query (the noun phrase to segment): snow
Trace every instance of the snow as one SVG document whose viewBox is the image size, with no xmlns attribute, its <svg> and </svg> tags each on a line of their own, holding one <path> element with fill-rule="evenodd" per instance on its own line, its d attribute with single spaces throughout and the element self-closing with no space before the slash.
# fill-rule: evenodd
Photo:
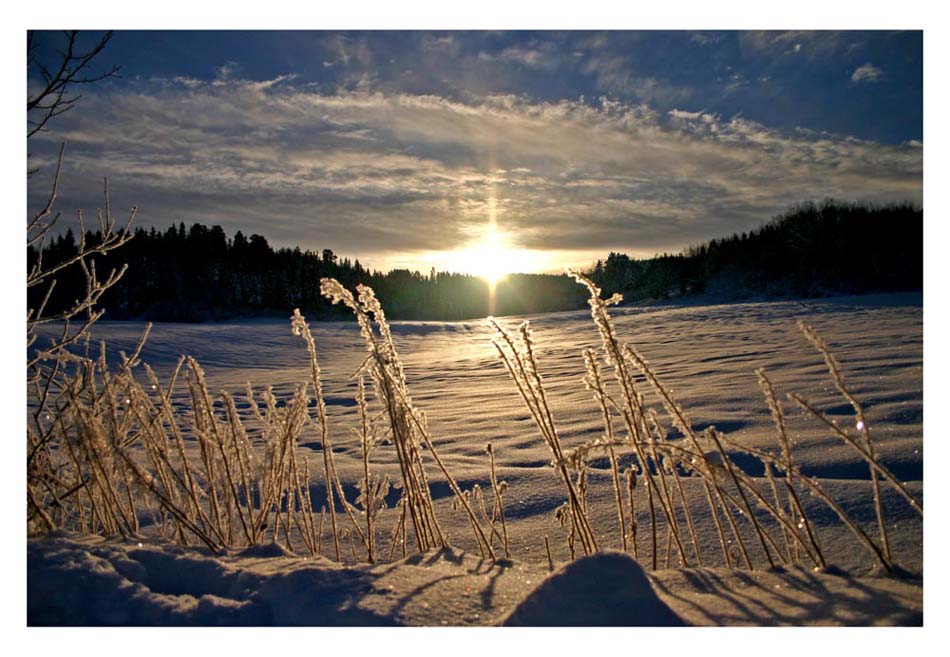
<svg viewBox="0 0 950 657">
<path fill-rule="evenodd" d="M 59 535 L 29 544 L 27 617 L 29 625 L 188 625 L 211 626 L 309 625 L 362 626 L 423 625 L 617 626 L 829 624 L 866 625 L 920 625 L 922 621 L 921 581 L 913 578 L 856 577 L 792 569 L 780 573 L 693 569 L 663 570 L 648 574 L 630 557 L 618 552 L 603 552 L 565 564 L 552 574 L 545 567 L 502 560 L 494 563 L 454 549 L 435 550 L 390 564 L 343 566 L 323 558 L 296 557 L 283 550 L 247 550 L 215 557 L 197 548 L 117 542 L 100 538 Z"/>
<path fill-rule="evenodd" d="M 489 342 L 490 332 L 483 321 L 459 322 L 395 322 L 392 328 L 414 404 L 424 411 L 438 452 L 464 490 L 476 484 L 490 492 L 485 445 L 493 443 L 500 480 L 506 481 L 505 510 L 513 559 L 494 563 L 481 559 L 464 514 L 453 509 L 450 489 L 434 468 L 430 471 L 437 514 L 452 538 L 451 548 L 370 565 L 347 553 L 344 564 L 295 554 L 279 546 L 264 546 L 214 557 L 201 549 L 60 534 L 28 543 L 28 624 L 100 625 L 493 625 L 516 620 L 536 625 L 655 624 L 664 621 L 714 625 L 921 624 L 922 614 L 922 522 L 890 488 L 883 494 L 895 559 L 914 575 L 900 579 L 873 576 L 868 554 L 817 499 L 807 499 L 834 574 L 791 568 L 783 572 L 731 572 L 715 561 L 706 568 L 676 569 L 676 559 L 652 573 L 616 551 L 573 561 L 553 512 L 565 499 L 548 451 Z M 821 358 L 795 328 L 800 318 L 814 327 L 842 363 L 845 381 L 865 407 L 866 419 L 882 461 L 919 499 L 923 498 L 923 397 L 922 300 L 920 294 L 891 294 L 806 301 L 611 308 L 619 335 L 645 355 L 699 428 L 712 424 L 739 443 L 774 450 L 774 428 L 753 371 L 765 366 L 782 400 L 786 392 L 796 391 L 840 422 L 854 422 L 850 406 L 836 393 Z M 291 333 L 289 319 L 189 325 L 156 324 L 141 357 L 161 376 L 171 371 L 180 353 L 194 356 L 204 367 L 211 389 L 234 392 L 240 407 L 246 380 L 259 390 L 270 384 L 280 399 L 290 399 L 295 384 L 309 377 L 305 344 Z M 530 316 L 542 372 L 556 422 L 567 450 L 599 435 L 602 430 L 600 414 L 583 382 L 582 348 L 601 342 L 586 310 Z M 356 422 L 354 373 L 366 356 L 355 323 L 313 323 L 312 327 L 321 366 L 337 467 L 350 500 L 363 471 L 359 443 L 350 430 Z M 785 405 L 797 460 L 866 528 L 875 529 L 867 465 L 817 423 Z M 609 467 L 595 460 L 589 496 L 591 518 L 601 549 L 619 549 Z M 111 355 L 134 348 L 144 325 L 100 321 L 94 335 L 107 341 Z M 704 503 L 693 508 L 705 554 L 716 555 L 719 543 Z M 376 450 L 371 467 L 377 472 L 397 473 L 392 447 Z M 388 554 L 393 511 L 382 514 L 379 547 Z M 319 458 L 317 435 L 301 436 L 300 454 Z M 548 537 L 557 572 L 549 573 L 543 538 Z M 326 499 L 319 477 L 310 484 L 313 500 Z M 173 401 L 183 410 L 188 400 L 183 387 Z M 523 318 L 501 318 L 502 325 L 515 327 Z M 738 463 L 755 477 L 754 463 Z M 700 484 L 685 477 L 686 488 Z"/>
</svg>

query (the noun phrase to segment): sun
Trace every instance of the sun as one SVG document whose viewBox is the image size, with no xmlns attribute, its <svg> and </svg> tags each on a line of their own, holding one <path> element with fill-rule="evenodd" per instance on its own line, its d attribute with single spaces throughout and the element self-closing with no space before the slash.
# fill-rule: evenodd
<svg viewBox="0 0 950 657">
<path fill-rule="evenodd" d="M 517 252 L 509 247 L 503 234 L 495 230 L 489 230 L 482 239 L 452 254 L 453 268 L 481 277 L 493 286 L 505 278 L 517 264 Z"/>
</svg>

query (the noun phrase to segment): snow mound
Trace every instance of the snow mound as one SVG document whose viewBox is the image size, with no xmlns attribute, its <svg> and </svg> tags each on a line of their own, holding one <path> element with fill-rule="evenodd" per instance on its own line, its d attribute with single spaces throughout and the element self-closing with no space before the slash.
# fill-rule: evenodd
<svg viewBox="0 0 950 657">
<path fill-rule="evenodd" d="M 922 578 L 840 576 L 798 568 L 758 572 L 687 568 L 646 573 L 628 555 L 606 552 L 577 560 L 549 574 L 548 567 L 511 560 L 493 561 L 453 548 L 428 551 L 386 564 L 345 566 L 320 557 L 293 556 L 277 545 L 214 555 L 202 548 L 57 533 L 44 539 L 30 539 L 27 545 L 27 625 L 248 626 L 328 625 L 491 626 L 503 624 L 545 626 L 618 625 L 922 625 Z"/>
<path fill-rule="evenodd" d="M 287 558 L 282 548 L 250 550 L 230 560 L 203 554 L 199 550 L 157 545 L 131 546 L 119 543 L 56 539 L 28 543 L 28 572 L 27 619 L 29 625 L 106 626 L 142 625 L 147 626 L 370 625 L 393 624 L 391 620 L 352 606 L 350 602 L 369 589 L 369 576 L 359 571 L 341 568 L 323 559 Z"/>
<path fill-rule="evenodd" d="M 680 626 L 686 623 L 657 596 L 644 570 L 633 558 L 618 552 L 604 552 L 585 557 L 570 563 L 548 578 L 518 605 L 505 621 L 504 625 L 525 626 Z"/>
</svg>

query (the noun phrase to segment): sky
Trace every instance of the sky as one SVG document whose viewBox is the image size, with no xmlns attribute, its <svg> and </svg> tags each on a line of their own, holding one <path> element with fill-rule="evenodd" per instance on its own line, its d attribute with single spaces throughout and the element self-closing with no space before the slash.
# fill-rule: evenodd
<svg viewBox="0 0 950 657">
<path fill-rule="evenodd" d="M 42 207 L 59 144 L 67 144 L 58 206 L 68 215 L 83 207 L 88 215 L 101 205 L 102 178 L 108 177 L 113 211 L 137 205 L 139 226 L 165 228 L 180 221 L 222 225 L 226 232 L 262 233 L 275 246 L 328 249 L 375 268 L 467 270 L 492 224 L 506 246 L 511 270 L 558 271 L 567 266 L 585 266 L 615 250 L 642 258 L 755 228 L 796 203 L 829 197 L 857 201 L 922 203 L 923 117 L 923 34 L 918 31 L 723 32 L 719 31 L 504 32 L 118 31 L 99 59 L 101 69 L 120 64 L 122 76 L 82 88 L 78 104 L 29 141 L 30 165 L 41 170 L 28 181 L 29 209 Z M 43 32 L 40 56 L 48 56 L 60 36 Z"/>
</svg>

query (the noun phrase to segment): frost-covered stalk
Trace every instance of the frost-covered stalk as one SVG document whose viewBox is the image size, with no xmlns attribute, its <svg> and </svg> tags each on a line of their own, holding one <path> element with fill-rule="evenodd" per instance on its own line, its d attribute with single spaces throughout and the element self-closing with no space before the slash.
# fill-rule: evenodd
<svg viewBox="0 0 950 657">
<path fill-rule="evenodd" d="M 197 411 L 199 407 L 203 409 L 205 417 L 203 421 L 206 429 L 198 432 L 212 441 L 217 449 L 223 469 L 226 486 L 223 496 L 225 500 L 228 523 L 228 538 L 230 543 L 232 539 L 230 528 L 231 509 L 233 508 L 238 516 L 243 532 L 248 544 L 253 544 L 253 536 L 250 528 L 252 523 L 249 518 L 245 518 L 244 507 L 241 506 L 237 482 L 230 463 L 231 459 L 223 435 L 213 411 L 213 407 L 204 377 L 203 371 L 193 358 L 187 360 L 190 371 L 194 374 L 196 384 L 194 388 L 201 403 L 195 403 L 196 417 L 196 423 L 202 414 Z M 212 495 L 215 500 L 216 493 Z"/>
<path fill-rule="evenodd" d="M 187 358 L 186 363 L 191 374 L 188 381 L 194 424 L 194 431 L 204 472 L 203 478 L 206 483 L 211 512 L 211 517 L 215 525 L 220 528 L 226 528 L 225 541 L 229 546 L 233 542 L 229 516 L 224 515 L 226 510 L 222 509 L 223 502 L 220 498 L 219 475 L 217 471 L 217 460 L 212 440 L 210 436 L 209 417 L 212 424 L 215 418 L 211 415 L 210 402 L 205 403 L 201 390 L 205 384 L 202 372 L 193 358 Z"/>
<path fill-rule="evenodd" d="M 878 474 L 886 480 L 908 503 L 914 511 L 923 517 L 923 507 L 922 502 L 915 498 L 890 470 L 883 465 L 880 461 L 873 457 L 849 434 L 832 420 L 799 395 L 795 393 L 788 393 L 788 397 L 802 408 L 824 424 L 836 434 L 851 445 Z"/>
<path fill-rule="evenodd" d="M 792 475 L 794 468 L 790 442 L 787 433 L 784 414 L 775 394 L 773 386 L 763 367 L 755 370 L 769 409 L 776 427 L 777 437 L 786 466 L 785 470 L 785 484 L 788 497 L 790 521 L 794 528 L 792 533 L 797 536 L 797 528 L 804 529 L 816 557 L 821 567 L 825 566 L 824 560 L 821 549 L 811 525 L 805 513 L 793 484 Z"/>
<path fill-rule="evenodd" d="M 554 565 L 549 543 L 548 536 L 544 534 L 544 542 L 547 559 L 548 560 L 549 572 L 553 572 L 554 568 Z"/>
<path fill-rule="evenodd" d="M 307 420 L 307 405 L 306 385 L 299 385 L 296 390 L 293 401 L 284 408 L 278 409 L 276 399 L 270 386 L 266 389 L 263 396 L 266 408 L 266 416 L 261 413 L 255 404 L 251 407 L 265 425 L 264 435 L 267 446 L 264 474 L 265 480 L 265 491 L 258 521 L 263 525 L 269 525 L 268 518 L 273 513 L 273 538 L 277 541 L 278 531 L 282 527 L 289 545 L 290 541 L 289 527 L 291 520 L 290 516 L 294 505 L 291 501 L 292 475 L 288 473 L 290 451 L 296 448 L 296 441 Z M 287 498 L 286 510 L 282 517 L 281 511 L 282 501 Z"/>
<path fill-rule="evenodd" d="M 530 412 L 553 456 L 553 465 L 560 475 L 568 495 L 567 511 L 570 516 L 572 530 L 569 539 L 573 551 L 573 537 L 575 532 L 580 537 L 585 554 L 591 554 L 597 550 L 596 540 L 592 530 L 579 492 L 568 471 L 568 461 L 565 457 L 551 412 L 546 397 L 532 344 L 532 340 L 528 321 L 519 326 L 522 348 L 518 348 L 512 338 L 493 318 L 489 318 L 489 324 L 497 333 L 492 342 Z"/>
<path fill-rule="evenodd" d="M 110 211 L 108 183 L 104 182 L 104 210 L 97 211 L 98 233 L 89 241 L 82 212 L 77 213 L 79 224 L 77 249 L 71 256 L 58 263 L 44 263 L 43 256 L 47 240 L 53 235 L 61 214 L 54 211 L 65 145 L 60 150 L 50 191 L 44 204 L 27 223 L 26 242 L 38 255 L 26 278 L 27 289 L 35 288 L 45 290 L 39 303 L 26 313 L 27 342 L 27 388 L 28 398 L 26 491 L 28 533 L 44 533 L 54 529 L 67 520 L 68 509 L 78 509 L 85 523 L 83 505 L 72 500 L 90 493 L 80 471 L 71 471 L 74 464 L 63 441 L 68 438 L 60 431 L 65 425 L 59 421 L 61 413 L 71 413 L 65 391 L 79 380 L 83 366 L 71 352 L 71 348 L 88 341 L 90 329 L 105 311 L 97 306 L 102 295 L 119 281 L 126 270 L 125 266 L 109 271 L 104 280 L 99 278 L 94 258 L 119 248 L 132 238 L 130 229 L 137 210 L 133 207 L 125 224 L 119 227 Z M 85 283 L 85 293 L 59 312 L 47 313 L 47 306 L 60 276 L 77 278 Z M 44 345 L 39 344 L 38 327 L 51 322 L 59 323 L 58 336 Z M 101 515 L 98 520 L 108 523 Z"/>
<path fill-rule="evenodd" d="M 217 533 L 218 527 L 211 520 L 200 501 L 203 495 L 199 488 L 185 449 L 184 440 L 178 418 L 173 411 L 171 397 L 180 372 L 186 360 L 183 355 L 178 361 L 165 391 L 161 393 L 161 415 L 171 432 L 179 462 L 180 474 L 172 462 L 169 455 L 162 452 L 170 473 L 182 492 L 182 496 L 187 502 L 186 508 L 181 510 L 192 523 L 201 527 L 204 532 L 216 535 L 223 545 L 225 539 L 223 535 Z M 155 442 L 166 443 L 169 438 L 160 430 L 154 438 Z M 146 370 L 150 373 L 153 389 L 160 390 L 158 380 L 146 365 Z"/>
<path fill-rule="evenodd" d="M 390 489 L 390 482 L 388 476 L 381 477 L 370 473 L 370 455 L 374 448 L 381 443 L 371 430 L 365 392 L 364 376 L 360 374 L 357 379 L 358 384 L 357 393 L 357 403 L 360 419 L 359 436 L 361 447 L 363 466 L 363 478 L 358 484 L 360 495 L 356 502 L 362 506 L 366 524 L 366 537 L 365 544 L 369 563 L 375 563 L 376 557 L 375 532 L 376 517 L 379 509 L 385 507 L 386 503 L 385 499 Z"/>
<path fill-rule="evenodd" d="M 178 361 L 165 390 L 161 395 L 161 413 L 166 425 L 170 428 L 177 455 L 180 461 L 180 476 L 167 454 L 165 457 L 168 461 L 170 471 L 183 491 L 188 504 L 186 515 L 192 522 L 201 526 L 205 532 L 213 532 L 213 525 L 199 501 L 199 493 L 195 478 L 185 450 L 184 440 L 178 419 L 173 410 L 171 399 L 174 388 L 185 362 L 185 357 L 181 356 Z M 146 369 L 152 382 L 153 389 L 160 390 L 160 386 L 157 378 L 146 364 Z M 155 440 L 167 441 L 166 436 L 162 435 Z"/>
<path fill-rule="evenodd" d="M 655 503 L 659 503 L 669 525 L 673 530 L 680 556 L 685 560 L 685 552 L 680 541 L 676 515 L 670 499 L 669 491 L 661 465 L 653 455 L 660 484 L 655 480 L 650 467 L 650 456 L 642 446 L 650 443 L 642 399 L 624 357 L 608 308 L 622 301 L 622 295 L 616 294 L 605 300 L 601 298 L 601 289 L 582 273 L 571 270 L 569 274 L 580 284 L 587 288 L 589 294 L 588 303 L 591 309 L 591 316 L 601 337 L 604 362 L 613 367 L 615 378 L 621 390 L 623 403 L 621 411 L 629 439 L 642 466 L 647 485 L 651 525 L 651 542 L 654 570 L 656 567 L 657 541 Z"/>
<path fill-rule="evenodd" d="M 315 344 L 308 326 L 297 308 L 295 309 L 291 321 L 293 335 L 301 336 L 307 344 L 311 377 L 311 383 L 315 391 L 316 409 L 321 440 L 321 444 L 324 460 L 324 474 L 327 498 L 327 506 L 330 517 L 336 561 L 340 561 L 340 551 L 333 490 L 334 484 L 332 473 L 332 446 L 329 441 L 327 426 L 325 402 L 323 396 L 319 364 L 317 358 Z"/>
<path fill-rule="evenodd" d="M 846 387 L 841 372 L 840 364 L 819 335 L 805 322 L 800 320 L 797 325 L 803 335 L 819 352 L 823 358 L 836 388 L 852 407 L 855 413 L 857 430 L 864 439 L 864 446 L 867 454 L 872 461 L 876 460 L 874 447 L 871 438 L 870 431 L 862 406 Z M 884 555 L 887 559 L 891 558 L 890 546 L 884 516 L 877 471 L 873 465 L 869 465 L 875 508 Z"/>
<path fill-rule="evenodd" d="M 634 493 L 636 485 L 636 474 L 633 466 L 630 466 L 626 472 L 627 489 L 628 497 L 630 520 L 630 533 L 633 550 L 634 559 L 639 560 L 638 544 L 637 539 L 637 525 L 636 516 L 635 497 Z"/>
<path fill-rule="evenodd" d="M 385 406 L 390 422 L 390 428 L 400 465 L 409 514 L 414 526 L 418 549 L 423 552 L 433 546 L 435 541 L 434 514 L 427 492 L 423 492 L 421 476 L 417 468 L 418 458 L 418 446 L 405 410 L 396 395 L 393 386 L 401 382 L 402 374 L 401 366 L 384 333 L 381 340 L 375 336 L 367 310 L 362 302 L 358 303 L 351 293 L 333 279 L 322 279 L 321 292 L 334 303 L 342 302 L 354 312 L 373 365 L 370 373 L 377 395 Z M 384 326 L 380 326 L 381 334 Z M 385 329 L 388 335 L 388 325 Z"/>
<path fill-rule="evenodd" d="M 326 509 L 321 507 L 320 518 L 318 522 L 317 535 L 317 550 L 318 554 L 322 555 L 322 551 L 323 531 L 326 512 Z"/>
<path fill-rule="evenodd" d="M 113 373 L 107 365 L 104 346 L 97 360 L 76 356 L 76 369 L 63 379 L 59 413 L 52 421 L 64 464 L 58 468 L 65 491 L 74 486 L 77 492 L 50 517 L 51 525 L 135 537 L 139 532 L 139 516 L 154 517 L 158 533 L 185 546 L 197 539 L 216 552 L 227 546 L 258 544 L 271 526 L 275 541 L 281 531 L 292 550 L 292 528 L 298 529 L 305 544 L 315 553 L 319 548 L 310 513 L 309 493 L 300 481 L 309 479 L 306 461 L 302 474 L 293 450 L 307 417 L 306 385 L 298 387 L 291 403 L 280 409 L 270 389 L 265 395 L 266 411 L 262 412 L 249 389 L 252 412 L 264 426 L 264 454 L 257 460 L 231 394 L 223 393 L 220 398 L 221 413 L 216 413 L 203 371 L 194 359 L 180 359 L 165 389 L 146 365 L 149 393 L 133 374 L 145 337 L 130 358 L 123 353 L 121 366 Z M 190 463 L 178 415 L 172 411 L 171 396 L 182 368 L 187 369 L 191 418 L 200 464 L 197 468 Z M 260 506 L 255 510 L 255 484 Z M 39 445 L 37 454 L 45 454 L 45 448 Z"/>
<path fill-rule="evenodd" d="M 391 545 L 388 560 L 392 562 L 396 546 L 401 544 L 402 548 L 402 557 L 406 559 L 407 553 L 407 530 L 406 526 L 407 502 L 404 493 L 397 502 L 397 506 L 400 510 L 400 519 L 394 527 L 391 534 Z"/>
<path fill-rule="evenodd" d="M 743 488 L 739 481 L 735 466 L 723 447 L 721 439 L 722 434 L 710 426 L 705 434 L 712 439 L 722 460 L 725 469 L 739 494 L 742 504 L 739 509 L 741 513 L 747 514 L 749 519 L 752 524 L 763 551 L 769 563 L 770 568 L 775 568 L 775 563 L 766 543 L 766 534 L 754 513 Z M 748 554 L 744 555 L 748 563 Z"/>
<path fill-rule="evenodd" d="M 240 483 L 244 491 L 248 519 L 246 524 L 242 516 L 242 522 L 246 528 L 249 545 L 255 545 L 258 539 L 256 527 L 253 522 L 253 515 L 252 490 L 249 477 L 252 467 L 250 459 L 248 440 L 235 403 L 233 397 L 227 393 L 222 393 L 221 397 L 225 406 L 231 440 L 230 446 L 234 454 L 240 476 Z"/>
<path fill-rule="evenodd" d="M 584 354 L 586 369 L 585 383 L 592 392 L 599 405 L 605 429 L 605 434 L 614 487 L 615 500 L 622 547 L 624 552 L 628 551 L 628 546 L 619 472 L 616 453 L 614 447 L 614 439 L 612 423 L 607 403 L 607 395 L 602 382 L 600 368 L 592 349 L 585 349 Z"/>
<path fill-rule="evenodd" d="M 674 425 L 688 438 L 703 466 L 699 471 L 710 484 L 722 508 L 747 566 L 752 570 L 752 564 L 738 528 L 726 502 L 721 488 L 714 473 L 713 466 L 710 462 L 684 411 L 658 379 L 649 364 L 636 350 L 627 345 L 624 349 L 624 355 L 644 376 L 651 385 L 663 404 Z M 716 518 L 716 506 L 707 487 L 707 498 L 712 512 Z M 723 541 L 722 547 L 725 554 L 727 547 Z M 727 557 L 727 565 L 731 562 Z M 724 535 L 720 534 L 721 542 Z"/>
<path fill-rule="evenodd" d="M 702 567 L 704 566 L 691 509 L 687 501 L 685 492 L 677 466 L 678 459 L 673 459 L 670 469 L 678 490 L 681 503 L 686 519 L 698 565 Z M 656 412 L 652 407 L 649 411 L 649 418 L 653 435 L 658 443 L 665 443 L 667 439 L 667 435 L 660 423 Z"/>
<path fill-rule="evenodd" d="M 503 494 L 507 488 L 507 482 L 503 481 L 499 483 L 496 475 L 495 456 L 491 443 L 487 443 L 486 450 L 490 458 L 490 478 L 494 495 L 494 501 L 492 521 L 493 525 L 496 517 L 500 517 L 502 528 L 502 536 L 504 549 L 506 558 L 510 558 L 507 529 L 503 501 Z"/>
<path fill-rule="evenodd" d="M 871 554 L 885 570 L 889 571 L 893 569 L 893 564 L 883 553 L 881 549 L 856 522 L 854 522 L 834 499 L 821 487 L 816 479 L 803 475 L 797 468 L 792 471 L 793 479 L 801 483 L 814 495 L 821 499 L 839 518 L 843 523 L 868 550 Z M 747 446 L 740 446 L 733 443 L 729 443 L 734 447 L 741 450 L 762 460 L 766 460 L 784 469 L 789 465 L 766 453 Z"/>
<path fill-rule="evenodd" d="M 429 435 L 423 415 L 416 410 L 409 394 L 401 361 L 397 355 L 385 314 L 372 289 L 362 285 L 357 286 L 358 300 L 335 279 L 321 279 L 321 293 L 335 303 L 343 303 L 354 312 L 369 355 L 364 366 L 369 370 L 377 396 L 386 410 L 390 423 L 390 429 L 400 465 L 404 493 L 415 532 L 419 550 L 424 551 L 436 545 L 447 547 L 448 543 L 435 515 L 427 478 L 420 454 L 420 445 L 424 444 L 472 524 L 476 541 L 485 548 L 488 555 L 494 559 L 494 552 L 477 519 L 475 511 L 442 461 Z M 375 334 L 370 316 L 374 318 L 379 337 Z"/>
</svg>

